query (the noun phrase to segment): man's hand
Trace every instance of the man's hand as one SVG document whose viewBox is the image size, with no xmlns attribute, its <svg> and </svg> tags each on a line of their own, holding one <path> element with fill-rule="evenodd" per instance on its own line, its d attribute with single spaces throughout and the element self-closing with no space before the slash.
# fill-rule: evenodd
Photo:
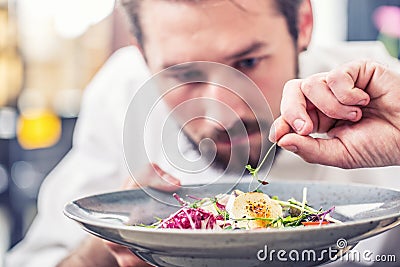
<svg viewBox="0 0 400 267">
<path fill-rule="evenodd" d="M 82 242 L 82 244 L 66 258 L 56 266 L 59 267 L 126 267 L 138 267 L 151 266 L 137 257 L 126 247 L 109 242 L 94 236 L 90 236 Z"/>
<path fill-rule="evenodd" d="M 173 192 L 179 189 L 181 184 L 180 185 L 180 180 L 174 177 L 162 170 L 157 164 L 153 163 L 147 166 L 141 171 L 135 174 L 134 173 L 134 178 L 128 178 L 124 184 L 123 189 L 135 189 L 146 186 L 162 191 L 169 192 Z"/>
<path fill-rule="evenodd" d="M 368 61 L 358 61 L 346 64 L 327 73 L 317 74 L 306 79 L 289 81 L 285 86 L 281 106 L 281 115 L 274 123 L 270 136 L 270 140 L 287 150 L 294 152 L 308 162 L 347 168 L 373 167 L 395 165 L 400 165 L 400 74 L 389 70 L 385 67 L 376 63 Z M 310 137 L 310 133 L 326 133 L 329 138 L 323 139 Z"/>
<path fill-rule="evenodd" d="M 126 247 L 92 236 L 85 240 L 79 247 L 60 263 L 56 267 L 65 267 L 69 266 L 78 267 L 104 267 L 132 267 L 151 266 L 146 263 L 137 257 Z M 172 192 L 178 190 L 180 186 L 180 182 L 179 180 L 163 171 L 158 165 L 153 163 L 148 165 L 142 172 L 136 174 L 134 179 L 130 177 L 126 179 L 123 189 L 135 189 L 144 186 L 148 186 L 163 191 Z"/>
<path fill-rule="evenodd" d="M 129 190 L 130 189 L 135 189 L 144 186 L 148 186 L 161 191 L 173 192 L 179 189 L 180 185 L 180 181 L 174 177 L 170 175 L 161 169 L 158 165 L 153 163 L 148 166 L 141 172 L 135 175 L 135 179 L 131 178 L 128 178 L 125 183 L 123 189 Z M 104 241 L 120 267 L 129 267 L 150 266 L 141 260 L 132 253 L 128 248 L 108 241 Z"/>
<path fill-rule="evenodd" d="M 149 267 L 152 266 L 148 264 L 133 254 L 128 248 L 118 244 L 103 240 L 104 243 L 108 248 L 114 258 L 118 264 L 119 267 Z"/>
</svg>

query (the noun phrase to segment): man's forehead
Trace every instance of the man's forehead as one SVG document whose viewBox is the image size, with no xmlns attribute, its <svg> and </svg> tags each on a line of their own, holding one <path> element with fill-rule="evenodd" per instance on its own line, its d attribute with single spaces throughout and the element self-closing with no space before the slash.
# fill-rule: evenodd
<svg viewBox="0 0 400 267">
<path fill-rule="evenodd" d="M 277 24 L 276 18 L 283 19 L 275 10 L 267 7 L 267 4 L 275 0 L 255 0 L 238 2 L 234 3 L 229 0 L 218 0 L 214 2 L 210 0 L 201 1 L 185 0 L 150 0 L 142 11 L 143 47 L 150 64 L 157 69 L 162 69 L 179 63 L 191 61 L 216 61 L 224 63 L 257 51 L 267 48 L 273 39 L 277 40 L 276 35 L 282 33 Z M 246 9 L 238 5 L 243 3 Z M 193 3 L 188 5 L 186 2 Z"/>
<path fill-rule="evenodd" d="M 162 15 L 167 13 L 173 9 L 181 8 L 182 12 L 185 8 L 195 8 L 201 12 L 206 11 L 219 10 L 224 11 L 224 13 L 235 11 L 235 12 L 239 11 L 247 15 L 251 14 L 254 15 L 269 11 L 270 12 L 277 13 L 276 2 L 274 2 L 278 0 L 148 0 L 144 1 L 142 0 L 141 5 L 143 13 L 143 9 L 152 10 L 158 8 L 165 11 L 158 14 Z M 152 19 L 157 19 L 157 17 L 153 17 Z"/>
<path fill-rule="evenodd" d="M 195 39 L 201 35 L 201 31 L 207 30 L 222 34 L 228 31 L 232 32 L 235 31 L 237 35 L 243 34 L 255 26 L 263 23 L 263 19 L 281 15 L 274 6 L 275 0 L 196 0 L 150 0 L 143 2 L 142 10 L 140 18 L 142 26 L 143 33 L 146 37 L 180 35 L 185 34 L 190 35 L 191 39 Z"/>
<path fill-rule="evenodd" d="M 214 6 L 215 7 L 223 5 L 227 3 L 231 4 L 242 10 L 251 10 L 251 2 L 255 3 L 259 5 L 267 3 L 276 3 L 274 2 L 278 0 L 140 0 L 142 4 L 151 3 L 149 4 L 156 3 L 162 3 L 160 2 L 171 4 L 179 4 L 196 5 L 199 7 L 209 8 Z"/>
</svg>

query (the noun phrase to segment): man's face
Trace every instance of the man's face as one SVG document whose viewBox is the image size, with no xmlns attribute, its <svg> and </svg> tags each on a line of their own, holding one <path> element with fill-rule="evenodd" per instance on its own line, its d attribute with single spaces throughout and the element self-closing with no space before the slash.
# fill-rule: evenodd
<svg viewBox="0 0 400 267">
<path fill-rule="evenodd" d="M 298 51 L 288 29 L 285 18 L 276 10 L 273 0 L 197 1 L 199 2 L 152 0 L 143 2 L 141 13 L 141 22 L 144 35 L 143 48 L 150 71 L 155 73 L 176 64 L 194 61 L 210 61 L 226 64 L 244 73 L 259 87 L 270 106 L 274 117 L 278 117 L 282 90 L 286 81 L 296 77 L 297 71 L 297 59 Z M 259 159 L 261 141 L 267 138 L 268 130 L 261 130 L 257 127 L 255 117 L 243 100 L 232 92 L 221 87 L 210 84 L 193 84 L 187 86 L 183 86 L 166 95 L 164 99 L 169 106 L 173 108 L 190 99 L 202 97 L 214 99 L 225 104 L 234 110 L 235 116 L 229 116 L 222 114 L 214 114 L 219 121 L 211 120 L 206 118 L 210 110 L 207 104 L 201 104 L 193 105 L 191 110 L 198 119 L 191 120 L 185 124 L 183 130 L 196 145 L 205 138 L 210 138 L 215 142 L 217 150 L 217 160 L 224 164 L 237 151 L 240 155 L 240 148 L 244 141 L 250 140 L 250 158 L 249 163 L 256 165 Z M 243 122 L 248 132 L 248 139 L 239 137 L 229 140 L 224 129 L 234 129 L 239 122 Z M 191 70 L 180 70 L 175 75 L 176 79 L 184 79 L 198 74 Z M 187 117 L 187 112 L 183 112 L 181 117 Z M 175 115 L 179 119 L 180 115 L 178 111 Z"/>
</svg>

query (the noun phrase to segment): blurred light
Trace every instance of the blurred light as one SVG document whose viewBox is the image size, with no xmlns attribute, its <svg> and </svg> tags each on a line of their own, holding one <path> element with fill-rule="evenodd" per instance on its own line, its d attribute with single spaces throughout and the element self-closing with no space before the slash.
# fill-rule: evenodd
<svg viewBox="0 0 400 267">
<path fill-rule="evenodd" d="M 6 107 L 0 109 L 0 138 L 5 139 L 10 139 L 15 137 L 16 131 L 16 124 L 17 116 L 16 111 L 14 108 Z"/>
<path fill-rule="evenodd" d="M 91 23 L 92 25 L 98 23 L 102 20 L 108 16 L 113 12 L 115 4 L 115 0 L 87 0 L 86 5 L 87 11 L 90 16 Z"/>
<path fill-rule="evenodd" d="M 112 13 L 115 4 L 115 0 L 58 0 L 58 4 L 56 6 L 54 14 L 54 24 L 56 32 L 61 36 L 65 38 L 75 38 L 83 34 L 90 26 L 99 22 Z"/>
<path fill-rule="evenodd" d="M 18 0 L 17 9 L 17 15 L 19 36 L 21 39 L 19 45 L 26 61 L 45 62 L 58 57 L 60 52 L 61 46 L 60 41 L 55 36 L 55 32 L 53 24 L 53 20 L 54 12 L 57 1 L 53 0 Z"/>
<path fill-rule="evenodd" d="M 34 184 L 36 172 L 33 167 L 31 163 L 24 161 L 16 161 L 12 166 L 11 173 L 12 179 L 15 185 L 20 189 L 26 189 L 30 187 Z"/>
<path fill-rule="evenodd" d="M 79 89 L 62 89 L 58 91 L 57 91 L 54 98 L 53 104 L 53 108 L 58 115 L 65 118 L 72 118 L 77 116 L 79 112 L 82 93 L 83 92 Z"/>
<path fill-rule="evenodd" d="M 79 36 L 86 31 L 90 24 L 88 16 L 85 9 L 86 4 L 84 4 L 87 0 L 82 1 L 78 0 L 59 0 L 58 6 L 55 10 L 54 19 L 54 26 L 56 31 L 61 37 L 68 38 L 74 38 Z M 97 9 L 94 5 L 93 9 Z"/>
<path fill-rule="evenodd" d="M 373 20 L 375 24 L 375 25 L 380 32 L 385 34 L 391 37 L 398 38 L 400 38 L 400 7 L 394 6 L 380 6 L 374 11 L 373 16 Z"/>
<path fill-rule="evenodd" d="M 50 18 L 52 17 L 54 13 L 54 9 L 55 9 L 57 5 L 57 1 L 51 0 L 18 0 L 18 5 L 24 6 L 26 8 L 30 10 L 31 16 L 30 14 L 31 17 L 40 18 Z"/>
<path fill-rule="evenodd" d="M 17 187 L 27 195 L 31 197 L 35 197 L 40 186 L 41 178 L 42 176 L 36 171 L 34 167 L 30 162 L 22 161 L 17 161 L 12 165 L 11 172 L 11 176 L 12 180 Z"/>
<path fill-rule="evenodd" d="M 47 110 L 33 110 L 22 113 L 18 121 L 17 138 L 21 146 L 25 149 L 33 149 L 44 148 L 52 146 L 57 143 L 61 135 L 61 122 L 59 118 L 53 113 Z"/>
<path fill-rule="evenodd" d="M 46 98 L 41 91 L 34 89 L 24 89 L 21 93 L 18 99 L 17 106 L 21 113 L 25 113 L 26 111 L 35 110 L 41 110 L 45 109 L 47 104 L 46 102 Z"/>
<path fill-rule="evenodd" d="M 23 41 L 19 44 L 27 61 L 44 62 L 58 57 L 62 46 L 62 42 L 56 35 L 66 38 L 74 38 L 78 37 L 86 31 L 90 26 L 99 22 L 112 13 L 115 4 L 115 0 L 18 0 L 17 11 L 17 17 L 19 28 L 19 36 Z"/>
<path fill-rule="evenodd" d="M 3 165 L 0 164 L 0 193 L 2 193 L 8 189 L 8 175 L 6 170 Z"/>
</svg>

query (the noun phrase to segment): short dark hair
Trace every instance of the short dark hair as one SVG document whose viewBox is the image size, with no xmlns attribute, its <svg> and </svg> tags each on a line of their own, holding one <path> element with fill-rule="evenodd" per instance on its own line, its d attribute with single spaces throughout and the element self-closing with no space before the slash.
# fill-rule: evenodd
<svg viewBox="0 0 400 267">
<path fill-rule="evenodd" d="M 298 10 L 300 5 L 303 0 L 274 0 L 278 11 L 285 17 L 289 32 L 292 37 L 293 41 L 297 41 L 298 35 L 297 21 L 298 19 Z M 147 0 L 120 0 L 123 7 L 128 18 L 131 30 L 133 34 L 137 40 L 138 44 L 143 47 L 143 42 L 144 37 L 140 20 L 140 7 L 142 2 Z M 179 1 L 196 2 L 200 2 L 203 0 L 164 0 L 167 1 Z M 235 1 L 231 0 L 229 1 Z"/>
</svg>

